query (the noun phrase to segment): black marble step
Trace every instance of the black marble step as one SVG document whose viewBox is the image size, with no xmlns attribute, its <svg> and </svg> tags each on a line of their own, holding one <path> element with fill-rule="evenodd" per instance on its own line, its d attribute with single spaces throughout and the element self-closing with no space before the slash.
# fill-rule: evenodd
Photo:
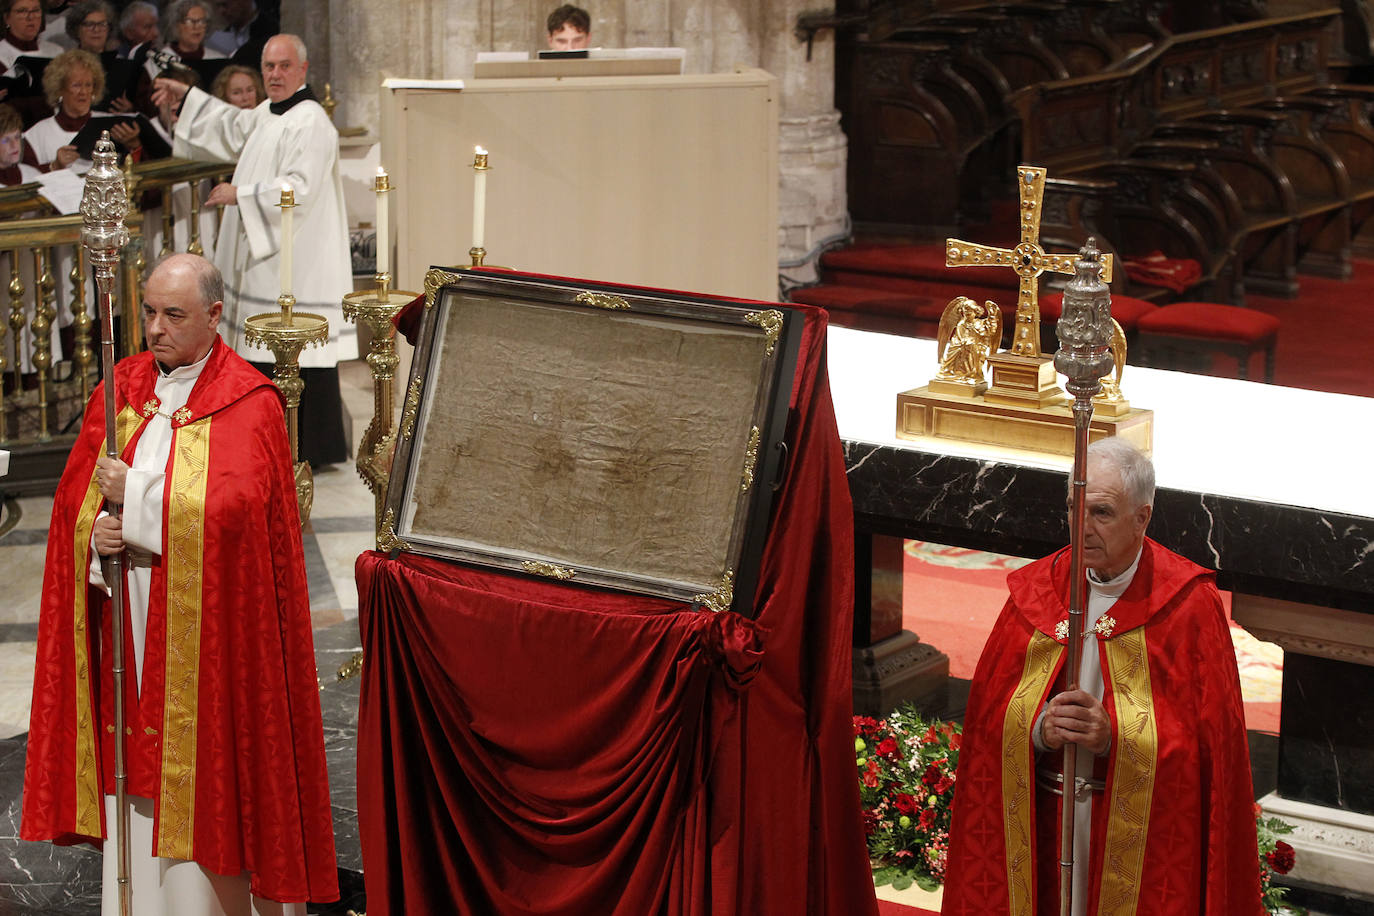
<svg viewBox="0 0 1374 916">
<path fill-rule="evenodd" d="M 19 840 L 19 828 L 27 734 L 0 741 L 0 916 L 99 916 L 102 855 L 88 845 L 65 847 Z M 356 770 L 358 679 L 339 681 L 335 672 L 360 648 L 356 619 L 314 631 L 315 645 L 338 862 L 341 896 L 339 903 L 311 907 L 307 912 L 321 916 L 365 911 L 361 855 L 357 829 Z"/>
</svg>

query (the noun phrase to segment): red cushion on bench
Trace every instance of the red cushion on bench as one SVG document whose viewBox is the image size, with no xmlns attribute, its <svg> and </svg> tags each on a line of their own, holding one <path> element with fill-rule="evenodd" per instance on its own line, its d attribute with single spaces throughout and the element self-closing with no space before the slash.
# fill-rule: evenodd
<svg viewBox="0 0 1374 916">
<path fill-rule="evenodd" d="M 1111 298 L 1111 315 L 1126 331 L 1135 328 L 1143 317 L 1157 311 L 1160 307 L 1151 302 L 1128 296 L 1113 294 Z M 1062 315 L 1063 292 L 1054 292 L 1040 297 L 1039 304 L 1042 320 L 1057 322 Z"/>
<path fill-rule="evenodd" d="M 1181 302 L 1160 307 L 1140 320 L 1137 327 L 1141 333 L 1179 336 L 1232 341 L 1244 343 L 1255 343 L 1276 333 L 1280 325 L 1279 319 L 1271 315 L 1249 309 L 1225 304 L 1202 302 Z"/>
<path fill-rule="evenodd" d="M 946 303 L 933 298 L 915 295 L 902 295 L 883 290 L 861 287 L 820 285 L 813 287 L 795 289 L 789 294 L 792 301 L 820 306 L 828 309 L 868 314 L 907 317 L 938 322 Z"/>
<path fill-rule="evenodd" d="M 945 266 L 945 246 L 941 244 L 917 245 L 858 245 L 825 254 L 821 261 L 825 269 L 858 271 L 933 279 L 957 286 L 1017 289 L 1017 277 L 1009 266 L 985 267 L 949 268 Z"/>
</svg>

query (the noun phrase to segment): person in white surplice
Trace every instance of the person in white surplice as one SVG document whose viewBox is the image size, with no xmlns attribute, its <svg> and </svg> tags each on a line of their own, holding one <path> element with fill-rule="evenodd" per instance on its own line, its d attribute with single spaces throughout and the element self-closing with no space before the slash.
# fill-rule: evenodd
<svg viewBox="0 0 1374 916">
<path fill-rule="evenodd" d="M 307 48 L 297 36 L 281 34 L 269 40 L 263 52 L 262 71 L 268 99 L 253 109 L 245 111 L 172 79 L 156 79 L 153 101 L 159 105 L 181 106 L 174 132 L 174 155 L 205 160 L 239 160 L 231 181 L 215 186 L 204 203 L 226 207 L 214 258 L 226 281 L 224 338 L 244 357 L 266 365 L 271 355 L 244 342 L 243 321 L 252 314 L 276 310 L 281 286 L 281 190 L 289 185 L 295 196 L 291 290 L 298 310 L 327 317 L 330 331 L 327 346 L 306 348 L 299 357 L 306 386 L 301 406 L 301 458 L 315 464 L 334 463 L 348 458 L 338 387 L 337 362 L 357 357 L 356 332 L 342 317 L 341 300 L 353 288 L 343 192 L 339 173 L 337 131 L 305 82 L 308 70 Z"/>
</svg>

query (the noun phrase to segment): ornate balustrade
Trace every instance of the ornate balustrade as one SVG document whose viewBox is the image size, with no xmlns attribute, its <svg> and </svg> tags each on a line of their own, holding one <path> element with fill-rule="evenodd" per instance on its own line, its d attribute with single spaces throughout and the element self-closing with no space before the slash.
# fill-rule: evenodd
<svg viewBox="0 0 1374 916">
<path fill-rule="evenodd" d="M 57 215 L 35 183 L 0 190 L 0 281 L 6 285 L 0 300 L 0 445 L 11 452 L 10 475 L 0 480 L 7 494 L 46 493 L 56 486 L 87 401 L 98 377 L 94 284 L 80 243 L 82 215 Z M 203 237 L 199 183 L 232 173 L 233 163 L 196 163 L 184 160 L 159 160 L 125 170 L 131 199 L 144 201 L 148 211 L 131 210 L 128 220 L 131 240 L 124 252 L 117 287 L 116 316 L 119 356 L 137 352 L 143 347 L 138 311 L 141 283 L 148 262 L 174 246 L 176 207 L 164 205 L 177 195 L 190 197 L 183 250 L 202 252 L 214 241 Z M 148 232 L 160 239 L 158 252 L 147 252 Z M 189 195 L 180 187 L 190 185 Z"/>
</svg>

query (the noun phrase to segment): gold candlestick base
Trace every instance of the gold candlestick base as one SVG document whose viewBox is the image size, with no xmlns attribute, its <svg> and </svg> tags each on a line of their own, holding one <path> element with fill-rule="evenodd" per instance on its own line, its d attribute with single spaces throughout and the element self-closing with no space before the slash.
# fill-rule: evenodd
<svg viewBox="0 0 1374 916">
<path fill-rule="evenodd" d="M 376 530 L 379 540 L 389 476 L 391 452 L 395 437 L 393 425 L 395 373 L 399 363 L 395 339 L 396 331 L 393 321 L 402 308 L 417 297 L 418 293 L 390 289 L 390 274 L 377 274 L 378 288 L 355 292 L 344 297 L 342 305 L 345 319 L 367 326 L 372 333 L 367 362 L 374 378 L 374 415 L 365 432 L 359 446 L 356 465 L 359 475 L 374 493 Z"/>
<path fill-rule="evenodd" d="M 274 382 L 284 394 L 286 403 L 286 419 L 299 508 L 302 525 L 308 520 L 313 500 L 313 479 L 308 463 L 299 461 L 298 434 L 298 411 L 304 383 L 299 374 L 299 353 L 307 346 L 322 345 L 328 340 L 328 320 L 321 315 L 294 312 L 295 299 L 287 293 L 277 299 L 282 311 L 249 316 L 244 322 L 245 340 L 251 346 L 264 347 L 272 351 L 275 363 Z"/>
<path fill-rule="evenodd" d="M 486 249 L 482 247 L 474 247 L 469 249 L 469 254 L 472 260 L 471 267 L 479 267 L 484 265 L 484 261 L 486 254 Z"/>
</svg>

